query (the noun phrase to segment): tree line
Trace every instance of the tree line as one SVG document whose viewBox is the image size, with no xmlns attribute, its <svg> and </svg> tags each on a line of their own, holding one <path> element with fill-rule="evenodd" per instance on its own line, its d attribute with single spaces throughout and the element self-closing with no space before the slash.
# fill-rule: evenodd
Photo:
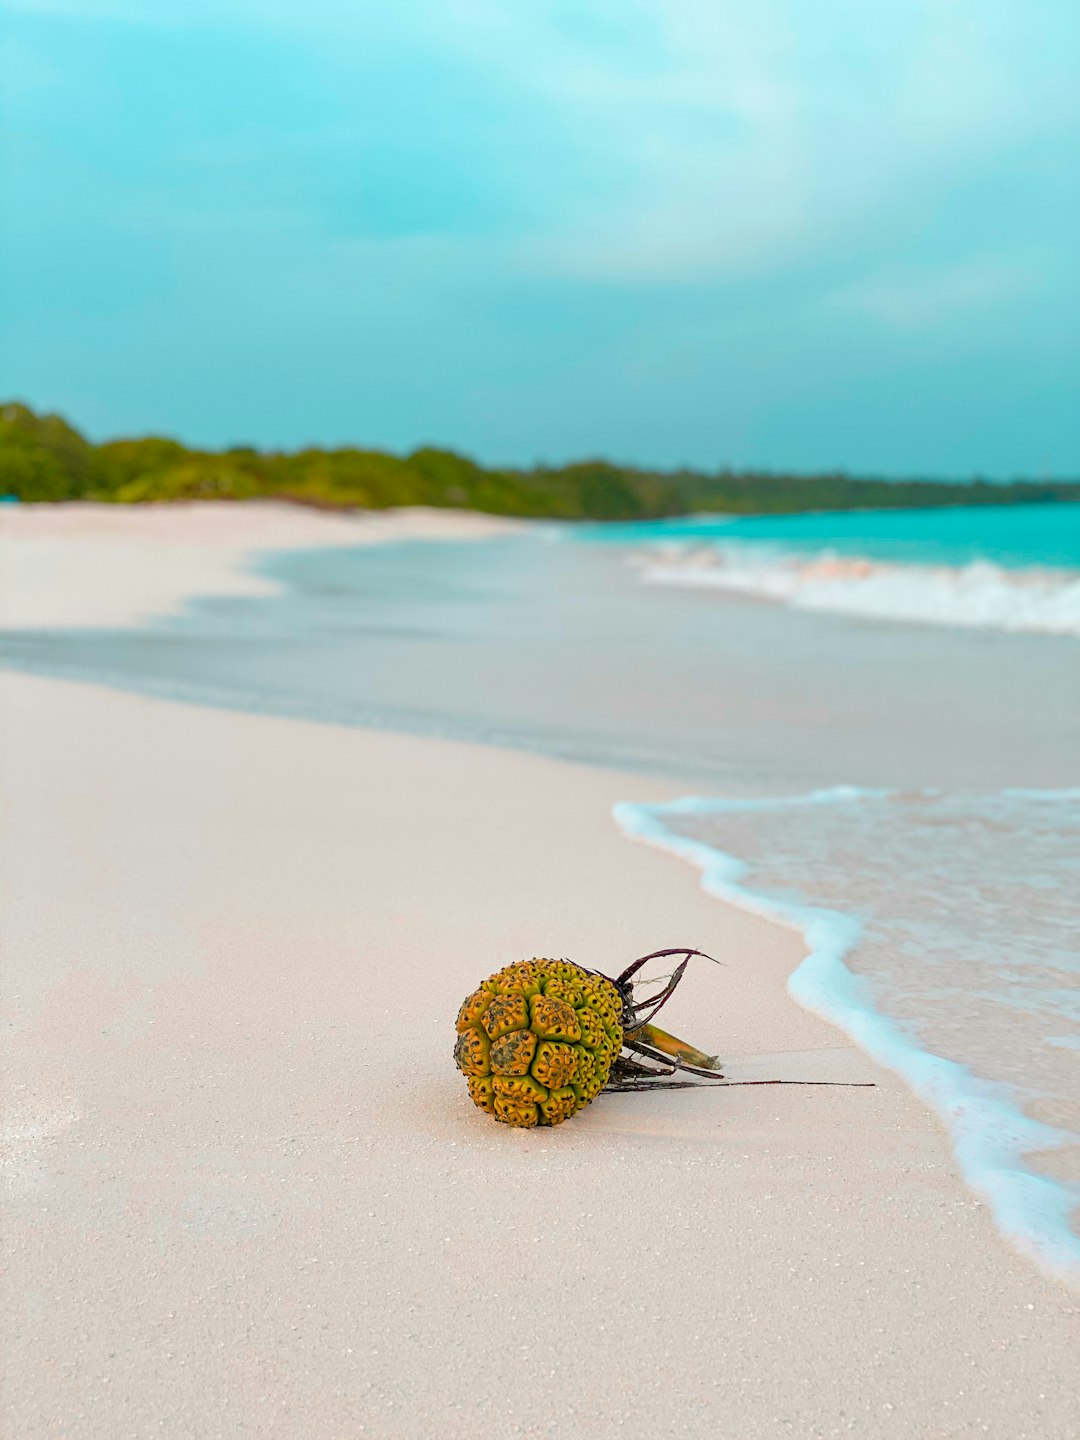
<svg viewBox="0 0 1080 1440">
<path fill-rule="evenodd" d="M 415 505 L 471 509 L 502 515 L 556 519 L 626 520 L 660 518 L 696 513 L 791 513 L 807 511 L 1080 500 L 1080 482 L 887 480 L 835 473 L 787 474 L 768 471 L 651 470 L 622 466 L 599 459 L 527 469 L 489 468 L 448 450 L 424 447 L 404 456 L 353 447 L 274 452 L 239 446 L 221 451 L 198 450 L 160 436 L 92 443 L 60 415 L 37 413 L 19 401 L 0 404 L 0 496 L 30 502 L 59 502 L 78 499 L 127 504 L 193 500 L 275 498 L 326 508 L 374 509 Z"/>
</svg>

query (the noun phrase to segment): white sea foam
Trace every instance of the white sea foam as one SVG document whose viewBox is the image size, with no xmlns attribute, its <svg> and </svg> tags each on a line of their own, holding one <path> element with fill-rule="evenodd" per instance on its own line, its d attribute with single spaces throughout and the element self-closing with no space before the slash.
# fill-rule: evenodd
<svg viewBox="0 0 1080 1440">
<path fill-rule="evenodd" d="M 1080 1135 L 1030 1118 L 1021 1105 L 1064 1098 L 1067 1114 L 1069 1087 L 1054 1085 L 1076 1037 L 1067 1033 L 1077 996 L 1068 956 L 1074 918 L 1069 872 L 1075 870 L 1076 792 L 1007 792 L 974 800 L 929 793 L 910 796 L 844 787 L 787 799 L 738 801 L 693 798 L 657 805 L 623 803 L 615 808 L 615 820 L 627 836 L 677 854 L 699 869 L 707 892 L 803 932 L 809 954 L 788 982 L 798 1002 L 839 1026 L 867 1053 L 900 1076 L 944 1120 L 965 1179 L 990 1207 L 999 1231 L 1045 1271 L 1080 1288 L 1080 1239 L 1071 1225 L 1080 1186 L 1028 1168 L 1026 1157 L 1080 1144 Z M 1027 884 L 1053 893 L 1029 971 L 1005 932 L 977 953 L 974 940 L 965 955 L 961 940 L 977 906 L 986 936 L 1017 903 L 1007 883 L 989 875 L 966 912 L 951 894 L 927 897 L 926 874 L 913 864 L 909 897 L 893 892 L 900 846 L 925 850 L 923 869 L 963 894 L 990 846 L 1008 855 L 1012 840 L 1030 840 L 1049 864 Z M 817 850 L 813 889 L 861 906 L 854 912 L 792 897 L 792 874 L 810 869 L 810 847 Z M 701 837 L 703 833 L 761 851 L 769 859 L 751 863 Z M 915 1017 L 932 1017 L 930 1032 L 952 1055 L 933 1053 Z M 950 862 L 963 833 L 974 839 L 968 866 Z M 1000 1038 L 1012 1035 L 1012 1067 L 1000 1065 Z M 891 844 L 905 824 L 894 804 L 917 816 L 907 836 Z M 875 828 L 881 842 L 866 868 L 859 866 Z M 852 955 L 865 964 L 870 974 L 859 973 L 847 964 Z M 1030 1039 L 1048 1062 L 1041 1075 Z M 1017 806 L 1036 809 L 1025 818 L 1014 813 Z M 979 1058 L 980 1075 L 966 1061 Z"/>
<path fill-rule="evenodd" d="M 767 546 L 740 544 L 689 547 L 669 546 L 637 556 L 644 578 L 651 583 L 718 589 L 776 601 L 798 609 L 898 621 L 1080 637 L 1080 572 L 1045 568 L 1006 569 L 983 560 L 957 567 L 891 563 L 823 551 L 808 555 Z"/>
</svg>

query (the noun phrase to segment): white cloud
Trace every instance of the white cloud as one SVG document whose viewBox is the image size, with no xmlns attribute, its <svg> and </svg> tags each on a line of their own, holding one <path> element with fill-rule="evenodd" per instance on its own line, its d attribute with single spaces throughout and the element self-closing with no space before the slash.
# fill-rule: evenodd
<svg viewBox="0 0 1080 1440">
<path fill-rule="evenodd" d="M 879 235 L 895 213 L 908 225 L 919 210 L 929 216 L 954 177 L 995 162 L 1001 150 L 1049 123 L 1056 109 L 1053 94 L 1032 106 L 1028 75 L 1009 46 L 1017 28 L 1001 20 L 1001 6 L 929 3 L 919 8 L 912 24 L 888 23 L 880 8 L 839 4 L 815 8 L 811 28 L 797 23 L 795 6 L 756 0 L 717 7 L 702 0 L 667 0 L 656 9 L 665 43 L 646 72 L 614 71 L 595 55 L 586 63 L 568 46 L 532 79 L 574 116 L 583 144 L 627 176 L 618 206 L 582 204 L 534 241 L 533 251 L 572 272 L 599 277 L 699 279 L 709 275 L 736 275 L 818 256 L 849 236 Z"/>
<path fill-rule="evenodd" d="M 838 289 L 829 298 L 829 303 L 843 309 L 859 311 L 892 330 L 913 332 L 932 328 L 963 313 L 970 318 L 999 306 L 1031 296 L 1041 285 L 1042 268 L 1034 263 L 1006 262 L 987 255 L 949 266 L 879 273 Z"/>
<path fill-rule="evenodd" d="M 404 0 L 393 6 L 329 0 L 14 0 L 14 8 L 30 13 L 178 25 L 189 23 L 285 33 L 339 67 L 376 49 L 390 67 L 402 53 L 436 68 L 450 65 L 524 98 L 531 116 L 517 171 L 487 175 L 490 185 L 508 187 L 522 223 L 504 253 L 510 266 L 589 279 L 664 281 L 740 276 L 816 259 L 839 250 L 872 251 L 891 231 L 929 221 L 955 178 L 993 164 L 1002 151 L 1044 128 L 1071 122 L 1076 106 L 1057 33 L 1069 10 L 1049 0 L 916 0 L 912 5 L 867 5 L 861 0 L 821 0 L 812 7 L 781 0 Z"/>
</svg>

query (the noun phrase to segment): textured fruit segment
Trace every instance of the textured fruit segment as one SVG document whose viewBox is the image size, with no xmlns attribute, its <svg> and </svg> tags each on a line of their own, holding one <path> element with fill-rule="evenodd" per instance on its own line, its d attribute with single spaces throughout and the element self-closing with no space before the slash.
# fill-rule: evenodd
<svg viewBox="0 0 1080 1440">
<path fill-rule="evenodd" d="M 586 1072 L 583 1067 L 579 1069 L 579 1075 L 575 1085 L 576 1090 L 582 1100 L 587 1103 L 596 1097 L 603 1088 L 607 1080 L 609 1067 L 605 1064 L 596 1066 L 591 1072 Z"/>
<path fill-rule="evenodd" d="M 532 1075 L 549 1090 L 565 1087 L 577 1078 L 579 1062 L 579 1048 L 543 1039 L 539 1044 L 532 1066 Z"/>
<path fill-rule="evenodd" d="M 529 1030 L 515 1030 L 492 1043 L 490 1061 L 492 1072 L 497 1075 L 510 1076 L 519 1076 L 527 1074 L 537 1047 L 537 1037 Z"/>
<path fill-rule="evenodd" d="M 529 1027 L 529 1013 L 525 998 L 520 994 L 507 994 L 494 997 L 483 1014 L 482 1023 L 489 1037 L 494 1040 L 511 1031 Z"/>
<path fill-rule="evenodd" d="M 494 1082 L 490 1076 L 476 1077 L 470 1076 L 467 1082 L 470 1096 L 476 1105 L 490 1114 L 494 1114 Z"/>
<path fill-rule="evenodd" d="M 592 994 L 586 997 L 586 1006 L 606 1025 L 614 1022 L 621 1012 L 621 1008 L 609 1002 L 606 997 L 599 994 Z"/>
<path fill-rule="evenodd" d="M 555 1039 L 563 1039 L 577 1042 L 581 1039 L 581 1031 L 574 1008 L 562 1000 L 537 994 L 530 1002 L 531 1027 L 538 1036 Z"/>
<path fill-rule="evenodd" d="M 486 1036 L 477 1028 L 471 1028 L 459 1034 L 454 1049 L 454 1059 L 459 1069 L 467 1076 L 481 1076 L 489 1073 L 489 1043 Z"/>
<path fill-rule="evenodd" d="M 543 986 L 543 992 L 548 997 L 561 1000 L 575 1009 L 583 1004 L 583 995 L 581 989 L 564 978 L 556 977 L 545 982 Z"/>
<path fill-rule="evenodd" d="M 539 1123 L 540 1115 L 536 1104 L 517 1102 L 496 1093 L 494 1114 L 496 1119 L 513 1126 L 525 1128 L 531 1128 Z"/>
<path fill-rule="evenodd" d="M 494 1093 L 519 1102 L 540 1102 L 548 1099 L 549 1091 L 529 1075 L 518 1077 L 497 1076 L 493 1078 Z"/>
<path fill-rule="evenodd" d="M 597 1058 L 586 1049 L 579 1047 L 577 1053 L 577 1062 L 576 1073 L 568 1078 L 567 1083 L 572 1081 L 582 1087 L 588 1087 L 594 1080 L 597 1073 Z"/>
<path fill-rule="evenodd" d="M 495 994 L 521 993 L 528 997 L 541 991 L 543 972 L 541 962 L 522 962 L 506 967 L 484 982 L 483 988 Z"/>
<path fill-rule="evenodd" d="M 577 1013 L 577 1018 L 581 1032 L 582 1043 L 590 1050 L 594 1051 L 600 1046 L 606 1044 L 607 1038 L 603 1025 L 598 1016 L 587 1007 L 582 1007 Z"/>
<path fill-rule="evenodd" d="M 482 989 L 475 992 L 464 1001 L 457 1015 L 456 1028 L 459 1033 L 478 1021 L 493 997 Z"/>
<path fill-rule="evenodd" d="M 552 1092 L 548 1098 L 540 1103 L 541 1122 L 550 1125 L 558 1124 L 573 1114 L 579 1107 L 578 1097 L 572 1088 L 568 1087 Z"/>
<path fill-rule="evenodd" d="M 460 1007 L 455 1060 L 465 1073 L 473 1102 L 502 1123 L 524 1127 L 559 1124 L 591 1101 L 603 1089 L 622 1042 L 622 1000 L 613 982 L 566 961 L 534 959 L 510 965 L 488 978 Z"/>
</svg>

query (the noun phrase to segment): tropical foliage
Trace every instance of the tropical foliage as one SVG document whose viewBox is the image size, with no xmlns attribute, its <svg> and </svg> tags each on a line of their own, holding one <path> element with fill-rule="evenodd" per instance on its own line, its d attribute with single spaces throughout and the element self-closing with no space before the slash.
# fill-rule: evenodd
<svg viewBox="0 0 1080 1440">
<path fill-rule="evenodd" d="M 150 437 L 93 444 L 58 415 L 39 414 L 19 402 L 0 404 L 0 496 L 41 503 L 80 499 L 120 503 L 141 503 L 199 499 L 282 498 L 321 507 L 374 509 L 414 505 L 475 509 L 497 514 L 568 519 L 622 520 L 652 518 L 700 512 L 786 513 L 817 509 L 881 508 L 1080 499 L 1080 482 L 951 482 L 858 478 L 842 473 L 803 475 L 757 472 L 654 471 L 616 465 L 600 459 L 528 470 L 487 468 L 450 451 L 423 447 L 406 456 L 356 448 L 275 453 L 240 447 L 218 452 L 192 449 L 172 439 Z"/>
</svg>

